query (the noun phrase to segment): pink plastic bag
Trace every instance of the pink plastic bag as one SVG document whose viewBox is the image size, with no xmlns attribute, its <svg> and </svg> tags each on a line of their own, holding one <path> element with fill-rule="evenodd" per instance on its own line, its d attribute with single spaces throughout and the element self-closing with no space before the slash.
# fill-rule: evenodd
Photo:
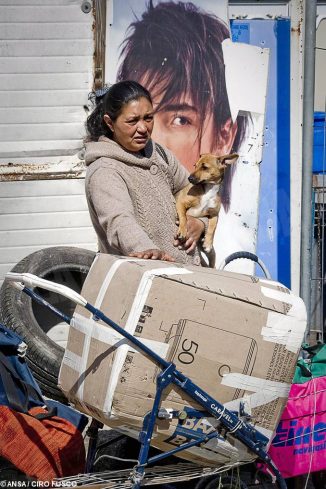
<svg viewBox="0 0 326 489">
<path fill-rule="evenodd" d="M 283 476 L 286 478 L 326 469 L 326 377 L 322 376 L 301 384 L 292 384 L 289 395 L 289 398 L 276 431 L 276 433 L 269 450 L 269 454 Z"/>
</svg>

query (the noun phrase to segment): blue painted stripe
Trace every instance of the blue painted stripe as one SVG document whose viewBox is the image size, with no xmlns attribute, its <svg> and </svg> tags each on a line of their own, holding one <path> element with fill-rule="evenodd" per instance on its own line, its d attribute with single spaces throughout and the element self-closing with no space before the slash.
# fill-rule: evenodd
<svg viewBox="0 0 326 489">
<path fill-rule="evenodd" d="M 280 19 L 276 21 L 277 43 L 277 99 L 278 103 L 277 118 L 277 200 L 278 226 L 278 245 L 277 249 L 278 259 L 278 280 L 290 288 L 291 284 L 291 258 L 290 235 L 290 159 L 290 43 L 291 25 L 289 19 Z"/>
</svg>

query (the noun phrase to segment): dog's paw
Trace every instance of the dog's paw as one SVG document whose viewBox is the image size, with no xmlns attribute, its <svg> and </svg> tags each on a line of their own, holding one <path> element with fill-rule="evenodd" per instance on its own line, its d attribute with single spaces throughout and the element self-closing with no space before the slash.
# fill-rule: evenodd
<svg viewBox="0 0 326 489">
<path fill-rule="evenodd" d="M 186 240 L 187 229 L 182 226 L 179 226 L 178 228 L 177 235 L 177 239 L 178 239 L 180 243 L 184 243 Z"/>
<path fill-rule="evenodd" d="M 177 237 L 177 238 L 180 243 L 184 243 L 186 240 L 186 235 L 182 234 L 184 233 L 178 232 Z"/>
</svg>

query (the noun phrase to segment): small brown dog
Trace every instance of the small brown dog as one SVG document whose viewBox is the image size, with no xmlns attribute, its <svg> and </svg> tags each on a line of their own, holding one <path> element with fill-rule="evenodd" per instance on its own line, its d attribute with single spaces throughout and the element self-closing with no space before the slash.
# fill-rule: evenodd
<svg viewBox="0 0 326 489">
<path fill-rule="evenodd" d="M 208 217 L 208 227 L 204 239 L 203 248 L 206 253 L 210 253 L 213 248 L 213 240 L 218 220 L 218 217 L 221 205 L 220 189 L 224 178 L 224 173 L 227 166 L 233 164 L 238 159 L 239 155 L 235 153 L 229 155 L 219 156 L 208 154 L 203 154 L 195 165 L 195 169 L 188 178 L 190 183 L 177 194 L 176 199 L 176 207 L 179 220 L 179 225 L 177 237 L 182 242 L 186 241 L 187 227 L 187 214 L 194 217 Z"/>
</svg>

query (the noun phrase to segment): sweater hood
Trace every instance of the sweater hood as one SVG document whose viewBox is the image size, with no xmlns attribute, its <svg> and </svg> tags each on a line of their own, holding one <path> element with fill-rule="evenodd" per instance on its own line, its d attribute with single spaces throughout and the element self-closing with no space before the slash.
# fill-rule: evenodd
<svg viewBox="0 0 326 489">
<path fill-rule="evenodd" d="M 145 157 L 139 153 L 135 153 L 127 151 L 114 141 L 108 138 L 101 136 L 97 142 L 92 142 L 86 143 L 85 160 L 86 166 L 90 165 L 95 161 L 101 158 L 108 158 L 132 165 L 147 167 L 151 165 L 150 159 L 154 153 L 154 144 L 152 140 L 149 140 L 145 148 Z"/>
</svg>

